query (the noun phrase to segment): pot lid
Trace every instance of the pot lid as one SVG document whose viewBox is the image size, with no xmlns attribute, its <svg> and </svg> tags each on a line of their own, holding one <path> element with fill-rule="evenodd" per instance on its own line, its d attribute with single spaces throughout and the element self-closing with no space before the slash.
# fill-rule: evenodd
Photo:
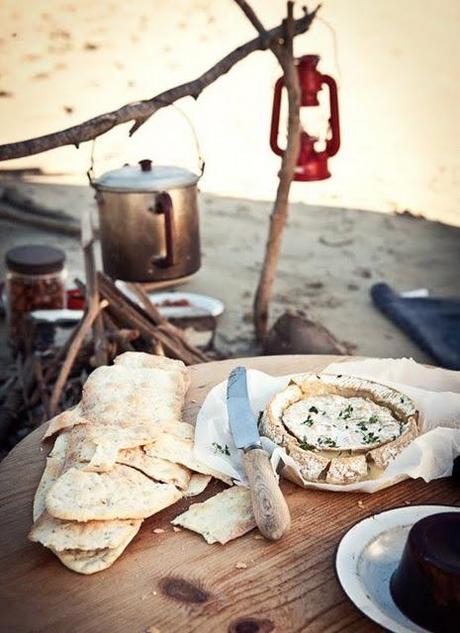
<svg viewBox="0 0 460 633">
<path fill-rule="evenodd" d="M 5 256 L 5 263 L 10 271 L 22 274 L 36 275 L 56 273 L 62 270 L 65 262 L 65 253 L 59 249 L 43 245 L 25 245 L 10 249 Z"/>
<path fill-rule="evenodd" d="M 156 165 L 152 165 L 152 161 L 146 159 L 139 162 L 139 165 L 126 165 L 121 168 L 107 172 L 97 179 L 95 183 L 97 189 L 110 191 L 137 192 L 154 192 L 194 185 L 199 180 L 199 176 L 192 172 L 184 168 L 176 166 Z"/>
</svg>

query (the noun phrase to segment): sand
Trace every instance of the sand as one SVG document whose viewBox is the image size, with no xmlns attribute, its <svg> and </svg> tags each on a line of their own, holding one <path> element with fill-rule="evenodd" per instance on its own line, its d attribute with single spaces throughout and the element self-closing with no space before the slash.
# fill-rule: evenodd
<svg viewBox="0 0 460 633">
<path fill-rule="evenodd" d="M 401 291 L 424 287 L 434 296 L 460 296 L 460 228 L 426 220 L 351 209 L 307 206 L 297 202 L 291 206 L 290 218 L 286 228 L 271 310 L 272 321 L 288 308 L 303 310 L 308 317 L 319 320 L 340 340 L 349 343 L 357 354 L 379 357 L 411 356 L 420 361 L 430 360 L 411 341 L 373 307 L 368 293 L 372 284 L 382 281 Z M 254 342 L 251 320 L 251 308 L 263 254 L 271 204 L 200 193 L 200 202 L 203 263 L 201 270 L 181 289 L 213 295 L 225 302 L 226 310 L 219 322 L 216 345 L 226 355 L 251 355 L 259 352 Z M 78 240 L 0 221 L 0 274 L 4 274 L 3 254 L 12 246 L 27 243 L 45 243 L 59 246 L 66 250 L 70 280 L 83 274 Z M 83 208 L 94 204 L 92 191 L 88 187 L 34 183 L 20 185 L 22 190 L 42 204 L 62 209 L 78 218 Z"/>
</svg>

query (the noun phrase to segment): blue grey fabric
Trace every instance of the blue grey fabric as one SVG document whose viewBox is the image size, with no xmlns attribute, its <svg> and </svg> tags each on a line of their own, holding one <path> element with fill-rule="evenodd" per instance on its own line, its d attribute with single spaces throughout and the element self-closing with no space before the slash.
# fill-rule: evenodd
<svg viewBox="0 0 460 633">
<path fill-rule="evenodd" d="M 373 302 L 379 309 L 399 327 L 424 351 L 428 354 L 442 367 L 456 370 L 460 370 L 460 298 L 410 298 L 402 297 L 394 291 L 385 283 L 379 283 L 372 286 L 370 291 Z"/>
</svg>

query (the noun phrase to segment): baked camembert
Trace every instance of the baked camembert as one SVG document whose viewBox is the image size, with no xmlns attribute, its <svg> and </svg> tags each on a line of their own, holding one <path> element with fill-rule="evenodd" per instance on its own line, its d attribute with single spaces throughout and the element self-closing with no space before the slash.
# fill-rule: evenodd
<svg viewBox="0 0 460 633">
<path fill-rule="evenodd" d="M 263 415 L 260 431 L 285 449 L 297 463 L 305 480 L 344 484 L 378 477 L 394 457 L 418 435 L 418 413 L 412 400 L 398 391 L 371 381 L 345 376 L 328 374 L 314 375 L 307 374 L 294 377 L 286 388 L 274 396 Z"/>
</svg>

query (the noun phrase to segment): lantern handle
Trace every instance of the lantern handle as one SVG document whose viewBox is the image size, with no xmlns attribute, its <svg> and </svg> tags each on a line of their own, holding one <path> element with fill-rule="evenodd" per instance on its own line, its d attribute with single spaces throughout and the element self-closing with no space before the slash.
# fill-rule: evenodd
<svg viewBox="0 0 460 633">
<path fill-rule="evenodd" d="M 284 155 L 284 150 L 281 149 L 278 144 L 279 123 L 280 117 L 280 113 L 282 90 L 284 84 L 283 77 L 280 77 L 277 81 L 275 85 L 270 132 L 270 147 L 274 153 L 280 156 Z"/>
<path fill-rule="evenodd" d="M 331 138 L 326 141 L 326 153 L 331 157 L 337 153 L 340 147 L 340 125 L 339 118 L 338 95 L 337 85 L 334 79 L 328 75 L 321 75 L 321 83 L 328 86 L 329 94 L 330 116 L 329 121 L 331 133 Z"/>
</svg>

